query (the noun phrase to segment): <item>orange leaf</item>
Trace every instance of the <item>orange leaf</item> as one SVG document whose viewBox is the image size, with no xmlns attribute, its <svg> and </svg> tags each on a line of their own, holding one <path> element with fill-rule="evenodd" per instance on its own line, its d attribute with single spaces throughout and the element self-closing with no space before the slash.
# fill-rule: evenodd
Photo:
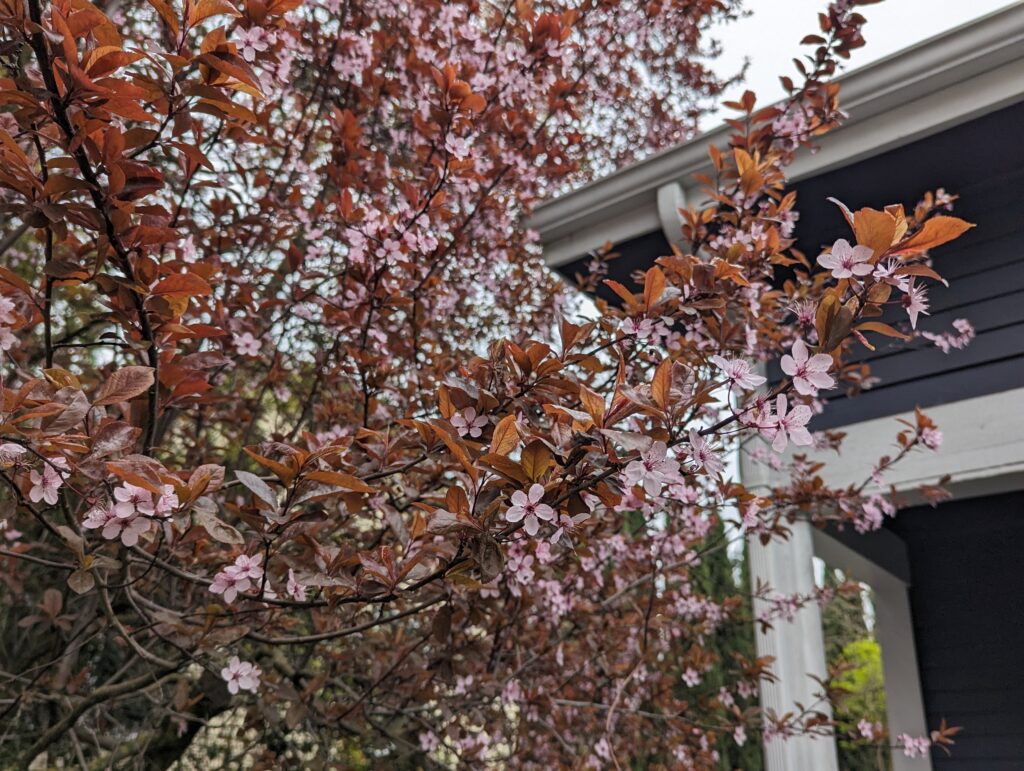
<svg viewBox="0 0 1024 771">
<path fill-rule="evenodd" d="M 603 397 L 581 384 L 580 387 L 580 396 L 581 402 L 587 412 L 598 426 L 603 425 L 603 420 L 605 412 L 605 402 Z"/>
<path fill-rule="evenodd" d="M 295 476 L 295 470 L 281 463 L 262 456 L 247 448 L 243 448 L 243 451 L 257 462 L 276 474 L 286 486 L 290 485 Z"/>
<path fill-rule="evenodd" d="M 652 384 L 652 395 L 655 401 L 662 410 L 667 412 L 669 406 L 670 394 L 672 382 L 672 359 L 666 358 L 658 367 L 655 372 Z"/>
<path fill-rule="evenodd" d="M 648 270 L 645 277 L 644 290 L 644 297 L 646 308 L 649 312 L 656 305 L 661 298 L 664 292 L 666 284 L 666 279 L 664 274 L 656 265 Z"/>
<path fill-rule="evenodd" d="M 905 257 L 917 254 L 953 240 L 957 238 L 975 225 L 955 217 L 940 215 L 927 220 L 919 231 L 909 238 L 897 245 L 892 254 Z"/>
<path fill-rule="evenodd" d="M 490 452 L 495 454 L 506 456 L 519 445 L 519 435 L 516 426 L 516 419 L 514 415 L 510 414 L 498 422 L 493 433 L 490 445 Z"/>
<path fill-rule="evenodd" d="M 626 302 L 627 306 L 631 306 L 635 304 L 635 295 L 619 282 L 609 279 L 607 279 L 603 282 Z"/>
<path fill-rule="evenodd" d="M 534 440 L 522 451 L 521 460 L 521 466 L 531 480 L 536 481 L 546 472 L 553 462 L 553 458 L 549 449 L 540 440 Z"/>
<path fill-rule="evenodd" d="M 305 479 L 320 482 L 350 490 L 363 493 L 372 493 L 377 490 L 356 477 L 348 474 L 332 471 L 325 471 L 324 470 L 311 472 L 304 476 Z"/>
<path fill-rule="evenodd" d="M 873 251 L 872 263 L 892 245 L 897 229 L 896 219 L 889 213 L 869 208 L 863 208 L 854 213 L 854 228 L 857 244 L 870 247 Z"/>
<path fill-rule="evenodd" d="M 128 366 L 116 371 L 103 383 L 94 402 L 96 406 L 109 405 L 129 400 L 138 396 L 147 391 L 155 382 L 153 369 L 145 366 Z"/>
<path fill-rule="evenodd" d="M 212 289 L 206 281 L 193 273 L 177 273 L 169 276 L 158 283 L 152 290 L 152 295 L 175 295 L 179 294 L 191 296 L 207 296 L 212 293 Z"/>
<path fill-rule="evenodd" d="M 457 459 L 472 479 L 475 484 L 478 479 L 478 472 L 471 459 L 467 449 L 462 441 L 443 426 L 435 422 L 431 425 L 435 433 L 445 444 L 454 457 Z"/>
<path fill-rule="evenodd" d="M 869 321 L 860 324 L 855 328 L 858 330 L 873 331 L 887 336 L 897 338 L 908 342 L 912 337 L 901 332 L 889 325 L 882 322 L 874 321 Z"/>
<path fill-rule="evenodd" d="M 525 486 L 529 481 L 520 464 L 505 456 L 492 453 L 488 453 L 480 458 L 481 463 L 491 468 L 509 480 Z"/>
</svg>

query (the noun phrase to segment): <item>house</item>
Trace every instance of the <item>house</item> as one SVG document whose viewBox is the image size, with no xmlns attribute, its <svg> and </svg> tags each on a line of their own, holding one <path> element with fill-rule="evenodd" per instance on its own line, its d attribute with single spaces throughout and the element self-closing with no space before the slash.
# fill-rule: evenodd
<svg viewBox="0 0 1024 771">
<path fill-rule="evenodd" d="M 951 501 L 906 509 L 879 530 L 864 536 L 798 524 L 788 542 L 751 547 L 751 573 L 785 592 L 811 590 L 814 554 L 873 587 L 877 635 L 882 651 L 890 733 L 921 735 L 944 719 L 963 728 L 950 758 L 936 749 L 925 759 L 893 758 L 894 769 L 981 770 L 1024 769 L 1024 570 L 1020 555 L 1024 532 L 1024 4 L 1018 4 L 931 39 L 842 77 L 841 101 L 849 121 L 822 139 L 818 153 L 804 152 L 789 169 L 801 212 L 800 245 L 809 255 L 846 233 L 844 222 L 826 198 L 833 195 L 854 208 L 900 202 L 911 206 L 924 191 L 941 187 L 960 196 L 955 212 L 978 226 L 954 244 L 935 250 L 933 257 L 950 287 L 933 289 L 931 314 L 920 326 L 945 331 L 956 317 L 970 320 L 978 334 L 968 347 L 945 353 L 924 339 L 900 348 L 882 346 L 868 356 L 879 384 L 854 399 L 836 396 L 815 427 L 844 430 L 843 464 L 831 464 L 827 480 L 841 485 L 865 479 L 878 456 L 893 444 L 897 417 L 922 406 L 946 436 L 941 452 L 914 454 L 886 480 L 905 491 L 952 473 Z M 678 208 L 701 201 L 700 185 L 692 174 L 708 170 L 707 144 L 724 144 L 728 131 L 723 128 L 646 159 L 541 206 L 530 224 L 540 232 L 547 264 L 569 277 L 586 270 L 588 252 L 609 241 L 622 256 L 610 264 L 612 278 L 629 284 L 632 271 L 646 268 L 680 236 Z M 815 701 L 813 676 L 825 673 L 820 613 L 806 607 L 792 623 L 758 635 L 759 653 L 774 656 L 778 682 L 764 684 L 762 702 L 780 712 Z M 834 742 L 804 738 L 765 746 L 766 767 L 772 771 L 837 769 Z M 748 484 L 773 481 L 763 468 L 741 461 L 741 473 Z"/>
</svg>

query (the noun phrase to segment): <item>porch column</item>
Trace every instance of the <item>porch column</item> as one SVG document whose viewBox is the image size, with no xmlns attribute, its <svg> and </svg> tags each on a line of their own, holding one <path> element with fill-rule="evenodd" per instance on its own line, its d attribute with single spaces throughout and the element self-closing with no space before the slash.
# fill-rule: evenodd
<svg viewBox="0 0 1024 771">
<path fill-rule="evenodd" d="M 797 704 L 831 715 L 831 706 L 816 695 L 822 692 L 822 686 L 813 677 L 825 679 L 827 673 L 820 610 L 817 604 L 812 603 L 798 610 L 792 622 L 779 618 L 766 633 L 756 629 L 757 655 L 774 657 L 770 670 L 778 680 L 761 682 L 761 704 L 765 710 L 781 715 L 791 711 L 799 711 Z M 752 585 L 767 584 L 773 592 L 785 594 L 813 592 L 815 587 L 812 559 L 814 555 L 810 523 L 795 522 L 787 541 L 774 540 L 764 546 L 755 537 L 749 540 L 749 561 Z M 836 743 L 832 737 L 799 736 L 788 739 L 777 739 L 767 742 L 764 748 L 767 771 L 838 771 Z M 757 614 L 766 608 L 766 603 L 755 600 L 754 609 Z"/>
</svg>

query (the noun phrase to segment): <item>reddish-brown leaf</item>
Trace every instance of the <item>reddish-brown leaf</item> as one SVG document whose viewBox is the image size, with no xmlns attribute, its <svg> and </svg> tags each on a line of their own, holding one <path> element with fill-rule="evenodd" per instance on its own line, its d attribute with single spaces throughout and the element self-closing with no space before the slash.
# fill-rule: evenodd
<svg viewBox="0 0 1024 771">
<path fill-rule="evenodd" d="M 128 366 L 114 372 L 102 385 L 94 401 L 95 406 L 104 406 L 130 400 L 146 392 L 155 382 L 153 369 L 145 366 Z"/>
</svg>

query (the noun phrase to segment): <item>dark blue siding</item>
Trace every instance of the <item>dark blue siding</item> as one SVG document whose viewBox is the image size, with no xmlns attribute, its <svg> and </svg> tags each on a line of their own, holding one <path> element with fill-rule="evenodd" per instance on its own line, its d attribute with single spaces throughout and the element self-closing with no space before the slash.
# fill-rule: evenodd
<svg viewBox="0 0 1024 771">
<path fill-rule="evenodd" d="M 920 317 L 919 329 L 935 332 L 950 331 L 952 320 L 965 317 L 976 327 L 977 337 L 967 348 L 945 354 L 924 339 L 909 344 L 873 337 L 878 350 L 873 353 L 859 346 L 854 358 L 870 362 L 879 384 L 853 399 L 839 393 L 830 397 L 830 407 L 816 422 L 816 428 L 836 426 L 957 400 L 1024 386 L 1024 141 L 1024 102 L 990 114 L 925 139 L 796 184 L 800 212 L 799 246 L 813 259 L 825 245 L 848 233 L 844 220 L 827 198 L 834 195 L 853 209 L 899 202 L 910 208 L 925 190 L 941 187 L 959 196 L 954 213 L 978 225 L 956 242 L 933 251 L 935 268 L 951 282 L 948 288 L 937 286 L 930 291 L 931 315 Z M 908 329 L 905 314 L 896 310 L 889 320 Z"/>
<path fill-rule="evenodd" d="M 950 757 L 933 751 L 935 771 L 1005 771 L 1024 768 L 1024 562 L 1020 553 L 1024 537 L 1024 491 L 1009 494 L 949 502 L 935 508 L 921 507 L 902 511 L 888 524 L 907 544 L 911 578 L 910 596 L 916 645 L 929 727 L 935 727 L 943 717 L 952 725 L 964 726 Z"/>
</svg>

